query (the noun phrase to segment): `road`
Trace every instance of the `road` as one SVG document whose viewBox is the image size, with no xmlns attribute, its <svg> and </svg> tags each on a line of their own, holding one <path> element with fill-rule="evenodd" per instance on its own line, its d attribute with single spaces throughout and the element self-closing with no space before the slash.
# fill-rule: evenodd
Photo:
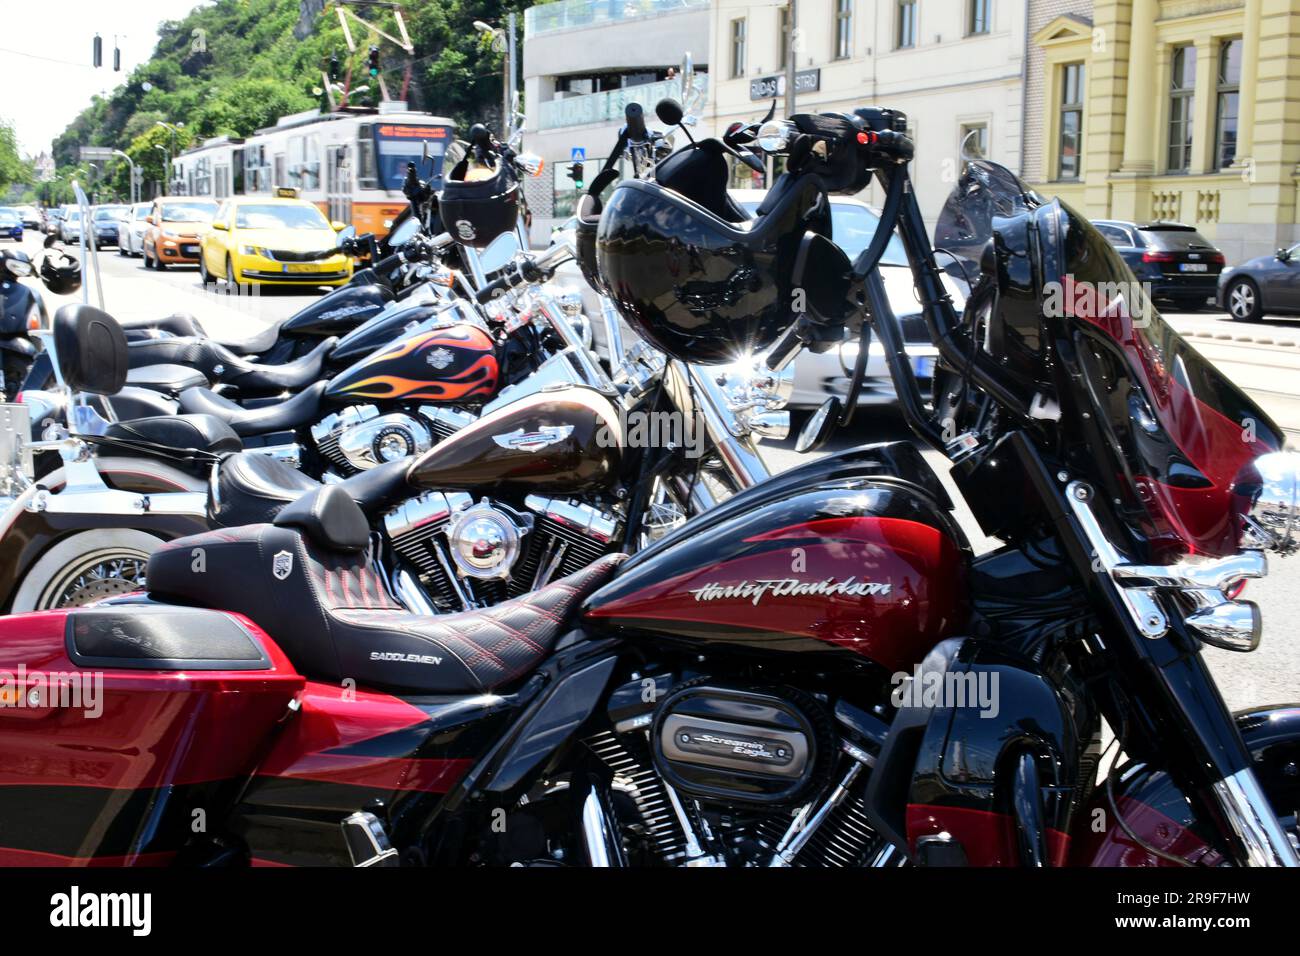
<svg viewBox="0 0 1300 956">
<path fill-rule="evenodd" d="M 119 317 L 156 317 L 179 311 L 191 312 L 220 341 L 234 341 L 289 316 L 319 295 L 300 288 L 256 291 L 251 295 L 233 296 L 202 288 L 196 268 L 172 267 L 161 273 L 143 269 L 140 259 L 123 259 L 110 249 L 100 255 L 106 310 Z M 1300 377 L 1291 373 L 1300 370 L 1300 321 L 1273 320 L 1254 324 L 1232 322 L 1222 313 L 1208 310 L 1194 314 L 1164 314 L 1169 321 L 1241 386 L 1247 388 L 1300 443 Z M 1246 656 L 1210 648 L 1205 651 L 1230 707 L 1237 708 L 1263 703 L 1300 701 L 1300 648 L 1291 648 L 1292 622 L 1300 620 L 1300 558 L 1285 560 L 1274 558 L 1271 576 L 1248 585 L 1247 594 L 1261 605 L 1265 624 L 1261 648 Z M 909 432 L 895 411 L 870 410 L 858 415 L 850 434 L 837 436 L 827 452 L 870 441 L 910 439 Z M 790 441 L 762 445 L 764 456 L 773 472 L 787 469 L 800 460 Z M 977 552 L 988 550 L 998 544 L 982 536 L 967 508 L 959 503 L 957 513 Z M 948 478 L 944 458 L 929 448 L 922 451 L 946 484 L 955 502 L 961 500 Z M 29 234 L 24 244 L 35 257 L 40 247 L 40 238 Z M 50 311 L 66 299 L 46 295 Z"/>
</svg>

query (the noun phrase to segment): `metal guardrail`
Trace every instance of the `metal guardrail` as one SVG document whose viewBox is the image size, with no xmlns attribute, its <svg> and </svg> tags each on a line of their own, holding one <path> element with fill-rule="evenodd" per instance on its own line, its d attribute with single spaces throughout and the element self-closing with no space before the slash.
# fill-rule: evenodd
<svg viewBox="0 0 1300 956">
<path fill-rule="evenodd" d="M 560 2 L 542 4 L 528 8 L 524 15 L 526 39 L 543 34 L 593 25 L 605 22 L 614 22 L 689 10 L 705 9 L 709 8 L 710 0 L 560 0 Z"/>
<path fill-rule="evenodd" d="M 539 130 L 553 129 L 579 125 L 623 120 L 625 105 L 630 102 L 640 103 L 650 113 L 659 100 L 668 97 L 680 99 L 682 95 L 680 78 L 590 94 L 572 96 L 538 103 Z M 696 72 L 694 76 L 694 87 L 707 94 L 708 75 Z"/>
</svg>

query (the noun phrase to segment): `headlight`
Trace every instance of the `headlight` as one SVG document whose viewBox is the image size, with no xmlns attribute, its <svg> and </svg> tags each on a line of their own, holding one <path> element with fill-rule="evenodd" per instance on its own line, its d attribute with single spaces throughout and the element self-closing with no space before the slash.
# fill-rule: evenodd
<svg viewBox="0 0 1300 956">
<path fill-rule="evenodd" d="M 263 256 L 262 250 L 258 247 L 250 245 L 241 245 L 241 253 L 250 256 Z"/>
<path fill-rule="evenodd" d="M 13 275 L 24 277 L 32 275 L 33 271 L 31 263 L 16 259 L 9 259 L 6 266 Z"/>
</svg>

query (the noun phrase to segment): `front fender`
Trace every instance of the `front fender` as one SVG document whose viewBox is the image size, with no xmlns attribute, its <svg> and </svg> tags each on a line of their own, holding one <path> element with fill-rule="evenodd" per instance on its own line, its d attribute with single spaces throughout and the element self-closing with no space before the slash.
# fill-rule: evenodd
<svg viewBox="0 0 1300 956">
<path fill-rule="evenodd" d="M 1080 815 L 1070 863 L 1077 866 L 1130 867 L 1178 866 L 1177 862 L 1152 853 L 1129 835 L 1130 830 L 1145 844 L 1198 865 L 1218 866 L 1230 859 L 1218 831 L 1198 811 L 1198 804 L 1164 772 L 1139 764 L 1125 766 L 1114 785 L 1114 811 L 1102 780 L 1086 812 Z M 1255 708 L 1234 713 L 1234 720 L 1254 760 L 1254 770 L 1276 814 L 1281 818 L 1295 814 L 1300 806 L 1300 703 Z M 1116 809 L 1123 818 L 1123 825 L 1114 818 Z"/>
</svg>

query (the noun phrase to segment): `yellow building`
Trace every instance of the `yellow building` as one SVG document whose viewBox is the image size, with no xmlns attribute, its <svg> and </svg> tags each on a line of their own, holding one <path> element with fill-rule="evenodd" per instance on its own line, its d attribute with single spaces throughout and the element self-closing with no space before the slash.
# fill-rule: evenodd
<svg viewBox="0 0 1300 956">
<path fill-rule="evenodd" d="M 1300 241 L 1297 212 L 1300 207 L 1300 2 L 1289 0 L 1048 0 L 1031 4 L 1029 74 L 1023 176 L 1046 194 L 1058 195 L 1092 218 L 1177 219 L 1193 224 L 1234 262 Z"/>
</svg>

